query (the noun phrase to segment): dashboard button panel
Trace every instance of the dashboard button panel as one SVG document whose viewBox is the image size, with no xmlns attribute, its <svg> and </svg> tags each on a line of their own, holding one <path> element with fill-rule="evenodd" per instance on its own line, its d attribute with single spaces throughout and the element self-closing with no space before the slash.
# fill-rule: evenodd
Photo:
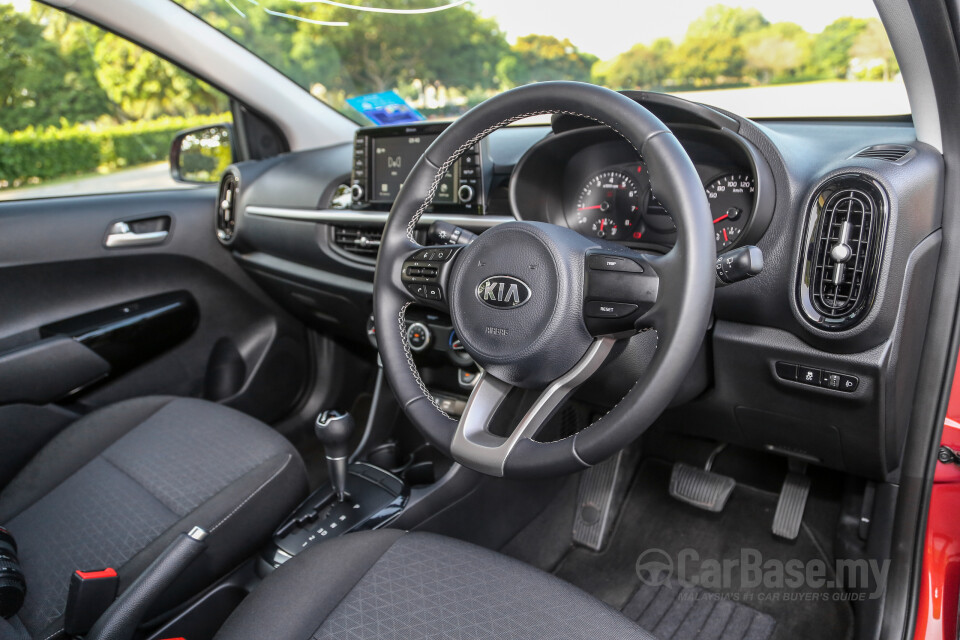
<svg viewBox="0 0 960 640">
<path fill-rule="evenodd" d="M 818 387 L 848 393 L 856 391 L 859 385 L 859 380 L 856 376 L 812 367 L 801 364 L 779 361 L 774 364 L 777 377 L 783 380 L 794 381 L 805 385 Z"/>
</svg>

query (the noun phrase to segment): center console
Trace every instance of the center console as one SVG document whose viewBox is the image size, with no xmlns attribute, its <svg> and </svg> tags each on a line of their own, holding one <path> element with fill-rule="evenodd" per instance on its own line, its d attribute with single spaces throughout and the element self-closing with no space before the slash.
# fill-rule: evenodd
<svg viewBox="0 0 960 640">
<path fill-rule="evenodd" d="M 270 543 L 261 556 L 261 570 L 269 571 L 278 567 L 312 545 L 353 531 L 374 529 L 385 524 L 403 510 L 409 496 L 409 489 L 400 478 L 376 466 L 363 462 L 358 462 L 349 466 L 346 477 L 346 495 L 343 500 L 339 500 L 333 487 L 328 482 L 306 499 L 276 531 Z"/>
</svg>

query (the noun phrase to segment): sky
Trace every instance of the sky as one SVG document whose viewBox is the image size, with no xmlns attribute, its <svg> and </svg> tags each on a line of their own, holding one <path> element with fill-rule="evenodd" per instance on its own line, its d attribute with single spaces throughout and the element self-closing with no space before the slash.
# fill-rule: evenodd
<svg viewBox="0 0 960 640">
<path fill-rule="evenodd" d="M 688 24 L 703 13 L 707 7 L 719 3 L 747 8 L 757 8 L 771 22 L 789 21 L 798 23 L 809 32 L 816 33 L 841 16 L 878 17 L 872 0 L 733 0 L 584 0 L 579 2 L 568 0 L 549 2 L 542 0 L 474 0 L 474 5 L 486 16 L 496 18 L 511 42 L 518 37 L 532 33 L 551 34 L 561 39 L 568 38 L 580 49 L 607 60 L 638 43 L 649 43 L 660 37 L 668 37 L 677 41 L 683 38 Z"/>
</svg>

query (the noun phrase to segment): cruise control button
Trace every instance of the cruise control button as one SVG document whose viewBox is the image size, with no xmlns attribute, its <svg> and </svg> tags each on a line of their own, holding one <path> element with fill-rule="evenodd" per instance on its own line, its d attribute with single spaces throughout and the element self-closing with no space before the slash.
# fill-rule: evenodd
<svg viewBox="0 0 960 640">
<path fill-rule="evenodd" d="M 603 318 L 619 318 L 627 316 L 636 311 L 638 307 L 634 304 L 613 302 L 599 302 L 596 301 L 587 303 L 586 308 L 586 314 L 588 317 Z"/>
<path fill-rule="evenodd" d="M 643 268 L 635 262 L 629 259 L 620 256 L 590 255 L 588 258 L 588 267 L 592 269 L 610 271 L 614 271 L 638 273 L 643 273 Z"/>
</svg>

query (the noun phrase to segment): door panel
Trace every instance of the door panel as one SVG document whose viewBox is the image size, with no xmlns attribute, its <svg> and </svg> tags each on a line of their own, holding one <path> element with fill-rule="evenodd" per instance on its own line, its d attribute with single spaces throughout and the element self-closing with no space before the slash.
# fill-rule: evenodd
<svg viewBox="0 0 960 640">
<path fill-rule="evenodd" d="M 296 404 L 308 376 L 306 331 L 259 290 L 216 239 L 213 218 L 216 188 L 199 188 L 194 190 L 80 197 L 0 203 L 0 382 L 3 386 L 0 405 L 0 444 L 18 439 L 19 447 L 0 447 L 0 469 L 19 468 L 61 425 L 62 420 L 46 421 L 38 434 L 23 416 L 41 414 L 23 407 L 55 400 L 60 407 L 50 415 L 63 416 L 63 408 L 80 414 L 122 399 L 153 394 L 208 396 L 270 422 L 281 418 Z M 107 243 L 115 233 L 152 234 L 150 242 Z"/>
</svg>

